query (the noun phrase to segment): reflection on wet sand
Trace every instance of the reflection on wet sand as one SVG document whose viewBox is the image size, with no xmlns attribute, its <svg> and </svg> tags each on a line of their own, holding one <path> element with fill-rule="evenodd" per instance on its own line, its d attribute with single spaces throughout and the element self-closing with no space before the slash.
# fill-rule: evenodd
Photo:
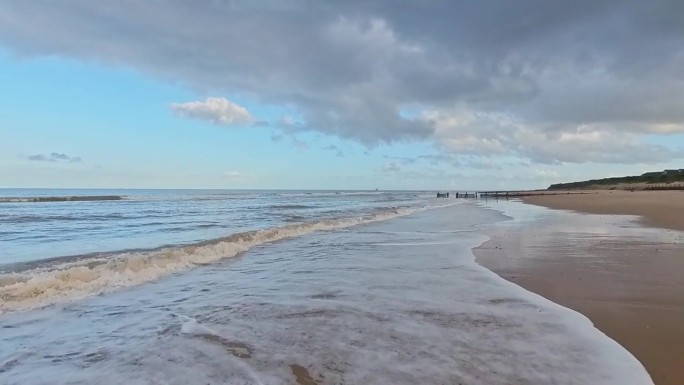
<svg viewBox="0 0 684 385">
<path fill-rule="evenodd" d="M 499 203 L 496 207 L 521 220 L 502 223 L 489 232 L 492 239 L 474 250 L 478 262 L 518 285 L 587 315 L 598 328 L 631 351 L 644 364 L 657 385 L 679 385 L 684 383 L 684 277 L 684 232 L 639 227 L 627 218 L 579 214 L 549 210 L 519 203 Z M 532 222 L 521 219 L 534 216 Z"/>
</svg>

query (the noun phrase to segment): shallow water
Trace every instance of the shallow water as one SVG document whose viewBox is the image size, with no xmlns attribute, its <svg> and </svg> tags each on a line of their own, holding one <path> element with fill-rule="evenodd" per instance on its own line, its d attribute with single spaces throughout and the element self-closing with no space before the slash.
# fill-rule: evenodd
<svg viewBox="0 0 684 385">
<path fill-rule="evenodd" d="M 439 204 L 454 203 L 427 198 L 432 194 L 409 192 L 247 191 L 195 190 L 3 190 L 4 197 L 0 201 L 0 314 L 10 311 L 23 310 L 72 300 L 150 281 L 197 266 L 232 257 L 255 246 L 316 231 L 338 229 L 404 215 Z M 112 195 L 122 200 L 111 201 Z"/>
<path fill-rule="evenodd" d="M 480 230 L 506 218 L 497 212 L 465 203 L 341 229 L 321 231 L 256 246 L 232 259 L 224 259 L 142 284 L 84 300 L 33 311 L 8 314 L 0 317 L 0 383 L 8 384 L 100 383 L 105 384 L 280 384 L 284 383 L 361 384 L 652 384 L 642 366 L 628 352 L 594 328 L 586 318 L 525 291 L 475 264 L 471 249 L 487 239 Z"/>
<path fill-rule="evenodd" d="M 0 271 L 3 264 L 25 263 L 50 258 L 142 248 L 146 249 L 168 245 L 189 244 L 225 236 L 235 233 L 268 228 L 309 221 L 363 215 L 381 209 L 412 206 L 425 201 L 431 194 L 417 192 L 273 191 L 245 190 L 80 190 L 69 189 L 0 189 Z M 98 198 L 121 197 L 121 200 L 34 202 L 24 200 L 36 198 L 67 198 L 88 196 Z"/>
</svg>

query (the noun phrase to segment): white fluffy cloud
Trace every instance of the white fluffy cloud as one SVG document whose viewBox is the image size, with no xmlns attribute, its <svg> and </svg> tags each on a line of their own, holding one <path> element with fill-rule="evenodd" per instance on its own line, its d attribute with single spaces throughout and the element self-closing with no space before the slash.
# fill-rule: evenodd
<svg viewBox="0 0 684 385">
<path fill-rule="evenodd" d="M 252 122 L 253 118 L 246 108 L 238 105 L 224 98 L 213 97 L 209 97 L 202 101 L 195 101 L 184 103 L 175 103 L 171 104 L 171 109 L 180 116 L 208 121 L 218 125 L 235 125 L 248 124 Z"/>
<path fill-rule="evenodd" d="M 436 126 L 435 137 L 449 152 L 460 154 L 478 156 L 511 156 L 543 164 L 574 163 L 619 163 L 623 164 L 663 162 L 684 156 L 683 152 L 644 142 L 638 133 L 618 129 L 610 125 L 599 124 L 567 125 L 553 129 L 527 124 L 505 114 L 487 113 L 476 113 L 460 110 L 423 112 L 423 118 L 432 122 Z"/>
</svg>

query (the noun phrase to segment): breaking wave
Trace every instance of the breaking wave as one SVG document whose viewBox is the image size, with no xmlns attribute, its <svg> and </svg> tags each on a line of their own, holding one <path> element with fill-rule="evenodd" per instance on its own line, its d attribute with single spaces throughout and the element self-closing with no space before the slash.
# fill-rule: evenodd
<svg viewBox="0 0 684 385">
<path fill-rule="evenodd" d="M 10 272 L 0 273 L 0 314 L 15 311 L 25 310 L 84 298 L 93 295 L 147 282 L 200 265 L 212 263 L 227 258 L 233 257 L 255 246 L 320 231 L 342 229 L 357 225 L 385 220 L 433 208 L 446 206 L 434 206 L 393 208 L 364 216 L 322 220 L 306 223 L 292 224 L 274 228 L 238 233 L 225 237 L 185 246 L 172 246 L 149 250 L 141 250 L 107 254 L 99 254 L 57 259 L 20 270 Z"/>
</svg>

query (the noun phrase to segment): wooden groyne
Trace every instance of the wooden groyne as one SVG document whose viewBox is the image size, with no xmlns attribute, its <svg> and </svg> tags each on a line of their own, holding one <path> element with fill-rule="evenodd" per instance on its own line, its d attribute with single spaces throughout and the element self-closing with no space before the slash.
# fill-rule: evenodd
<svg viewBox="0 0 684 385">
<path fill-rule="evenodd" d="M 553 195 L 567 195 L 590 194 L 595 194 L 597 191 L 573 190 L 575 191 L 563 190 L 552 190 L 511 190 L 471 191 L 441 192 L 437 193 L 437 198 L 448 198 L 479 199 L 516 199 L 530 196 Z M 629 191 L 647 191 L 670 190 L 684 190 L 684 185 L 662 184 L 653 184 L 649 185 L 644 185 L 634 186 L 633 188 L 625 187 L 610 189 L 611 190 L 615 189 Z"/>
<path fill-rule="evenodd" d="M 454 198 L 473 199 L 478 199 L 479 192 L 455 192 L 454 196 L 456 197 Z"/>
<path fill-rule="evenodd" d="M 443 192 L 438 192 L 436 196 L 438 198 L 451 198 L 449 197 L 456 198 L 477 198 L 478 193 L 476 192 L 447 192 L 441 193 Z"/>
<path fill-rule="evenodd" d="M 590 192 L 579 192 L 557 191 L 542 190 L 512 191 L 500 190 L 502 191 L 460 191 L 448 193 L 437 193 L 437 198 L 446 198 L 450 197 L 468 199 L 511 199 L 529 196 L 546 195 L 557 195 L 580 194 L 587 194 Z"/>
<path fill-rule="evenodd" d="M 566 194 L 566 192 L 549 192 L 546 190 L 540 190 L 538 191 L 482 191 L 478 192 L 478 196 L 483 199 L 489 199 L 487 198 L 498 199 L 507 199 L 524 197 L 529 196 L 545 195 L 549 195 Z"/>
</svg>

